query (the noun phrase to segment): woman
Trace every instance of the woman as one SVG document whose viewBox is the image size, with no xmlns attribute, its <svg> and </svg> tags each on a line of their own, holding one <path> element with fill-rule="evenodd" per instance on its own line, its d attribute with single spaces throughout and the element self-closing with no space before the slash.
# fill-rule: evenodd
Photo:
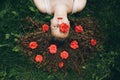
<svg viewBox="0 0 120 80">
<path fill-rule="evenodd" d="M 64 38 L 68 37 L 69 33 L 70 25 L 70 23 L 67 17 L 67 14 L 70 13 L 74 13 L 79 12 L 84 8 L 86 4 L 86 0 L 34 0 L 34 2 L 36 6 L 39 10 L 40 12 L 45 13 L 52 14 L 50 15 L 54 14 L 53 20 L 52 18 L 51 20 L 51 24 L 50 28 L 51 26 L 51 30 L 52 36 L 54 36 L 56 38 L 60 38 L 64 39 Z M 67 25 L 65 26 L 68 26 L 69 27 L 67 32 L 61 31 L 59 26 L 63 23 Z"/>
</svg>

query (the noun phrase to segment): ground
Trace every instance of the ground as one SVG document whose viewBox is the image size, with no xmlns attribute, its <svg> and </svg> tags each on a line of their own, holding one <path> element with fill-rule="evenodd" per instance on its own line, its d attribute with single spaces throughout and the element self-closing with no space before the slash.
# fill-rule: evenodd
<svg viewBox="0 0 120 80">
<path fill-rule="evenodd" d="M 119 60 L 120 54 L 120 47 L 119 43 L 120 39 L 120 34 L 119 29 L 120 31 L 120 24 L 119 11 L 120 5 L 119 7 L 120 1 L 118 0 L 100 0 L 102 1 L 94 0 L 88 1 L 86 7 L 81 13 L 77 13 L 72 15 L 70 13 L 69 17 L 68 15 L 69 19 L 80 17 L 78 18 L 90 17 L 94 17 L 98 22 L 101 28 L 101 34 L 103 34 L 105 38 L 104 40 L 104 44 L 102 45 L 102 49 L 103 49 L 101 53 L 95 55 L 94 58 L 89 59 L 82 67 L 81 72 L 80 74 L 76 73 L 75 71 L 70 69 L 66 72 L 64 72 L 60 71 L 56 73 L 52 73 L 36 68 L 36 64 L 35 66 L 20 50 L 17 42 L 18 42 L 19 37 L 25 33 L 28 33 L 28 31 L 23 32 L 23 28 L 25 24 L 28 24 L 23 20 L 28 16 L 35 20 L 39 21 L 48 22 L 52 17 L 52 16 L 45 14 L 40 13 L 36 8 L 32 0 L 26 1 L 28 0 L 18 0 L 20 1 L 14 0 L 0 0 L 0 80 L 119 80 L 120 72 L 120 63 L 119 65 L 120 59 Z"/>
</svg>

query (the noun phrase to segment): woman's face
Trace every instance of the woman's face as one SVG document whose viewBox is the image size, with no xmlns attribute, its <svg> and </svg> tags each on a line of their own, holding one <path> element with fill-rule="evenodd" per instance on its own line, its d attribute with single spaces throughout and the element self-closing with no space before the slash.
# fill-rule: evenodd
<svg viewBox="0 0 120 80">
<path fill-rule="evenodd" d="M 53 17 L 55 18 L 51 19 L 51 32 L 53 36 L 53 37 L 58 38 L 63 38 L 61 39 L 68 37 L 69 33 L 69 29 L 67 33 L 64 33 L 60 31 L 59 25 L 63 23 L 65 23 L 70 26 L 69 22 L 67 18 L 57 17 L 59 18 Z"/>
</svg>

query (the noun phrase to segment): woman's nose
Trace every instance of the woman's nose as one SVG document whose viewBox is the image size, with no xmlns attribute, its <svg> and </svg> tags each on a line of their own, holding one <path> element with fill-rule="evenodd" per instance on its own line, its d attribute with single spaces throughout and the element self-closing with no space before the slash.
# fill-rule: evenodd
<svg viewBox="0 0 120 80">
<path fill-rule="evenodd" d="M 58 20 L 58 24 L 59 26 L 62 22 L 62 20 Z"/>
</svg>

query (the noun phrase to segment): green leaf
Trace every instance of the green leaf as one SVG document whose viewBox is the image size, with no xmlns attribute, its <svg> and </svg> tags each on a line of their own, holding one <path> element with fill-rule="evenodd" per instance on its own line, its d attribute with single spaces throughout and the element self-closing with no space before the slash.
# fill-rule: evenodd
<svg viewBox="0 0 120 80">
<path fill-rule="evenodd" d="M 11 13 L 16 16 L 19 14 L 15 11 L 12 11 Z"/>
<path fill-rule="evenodd" d="M 52 17 L 48 15 L 46 17 L 45 15 L 45 20 L 48 20 Z"/>
<path fill-rule="evenodd" d="M 0 73 L 0 77 L 5 77 L 7 75 L 6 71 L 1 71 Z"/>
<path fill-rule="evenodd" d="M 30 8 L 29 6 L 30 11 L 35 12 L 35 9 L 34 8 L 30 6 Z"/>
<path fill-rule="evenodd" d="M 98 67 L 96 68 L 100 68 L 101 66 L 101 64 L 99 62 L 96 66 Z"/>
<path fill-rule="evenodd" d="M 21 36 L 19 34 L 11 33 L 12 36 L 19 38 Z"/>
<path fill-rule="evenodd" d="M 5 10 L 0 11 L 0 17 L 3 17 L 7 12 L 7 10 L 3 9 Z"/>
<path fill-rule="evenodd" d="M 9 46 L 9 44 L 0 44 L 0 47 Z"/>
<path fill-rule="evenodd" d="M 87 17 L 90 17 L 90 14 L 87 14 Z"/>
<path fill-rule="evenodd" d="M 15 46 L 12 50 L 12 51 L 17 52 L 19 52 L 20 48 L 17 46 Z"/>
<path fill-rule="evenodd" d="M 5 39 L 9 39 L 10 38 L 10 34 L 5 34 Z"/>
<path fill-rule="evenodd" d="M 86 69 L 86 66 L 82 66 L 82 69 Z"/>
<path fill-rule="evenodd" d="M 19 40 L 16 38 L 14 38 L 14 41 L 17 42 Z"/>
<path fill-rule="evenodd" d="M 10 71 L 9 78 L 13 76 L 15 76 L 19 73 L 14 69 L 11 69 Z"/>
<path fill-rule="evenodd" d="M 49 80 L 54 80 L 54 76 L 50 75 L 46 78 Z"/>
<path fill-rule="evenodd" d="M 0 79 L 1 80 L 5 80 L 5 78 L 3 77 L 1 78 Z"/>
</svg>

